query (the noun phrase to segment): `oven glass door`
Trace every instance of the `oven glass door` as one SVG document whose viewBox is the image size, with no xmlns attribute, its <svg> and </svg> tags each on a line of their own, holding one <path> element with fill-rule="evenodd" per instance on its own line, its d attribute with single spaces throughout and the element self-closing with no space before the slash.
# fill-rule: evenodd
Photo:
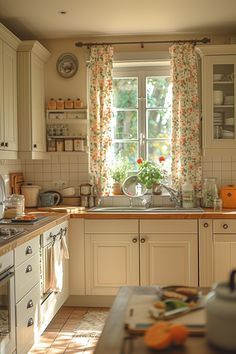
<svg viewBox="0 0 236 354">
<path fill-rule="evenodd" d="M 14 275 L 13 271 L 9 270 L 3 274 L 0 278 L 0 353 L 6 353 L 14 348 L 15 344 L 15 312 L 14 289 Z"/>
</svg>

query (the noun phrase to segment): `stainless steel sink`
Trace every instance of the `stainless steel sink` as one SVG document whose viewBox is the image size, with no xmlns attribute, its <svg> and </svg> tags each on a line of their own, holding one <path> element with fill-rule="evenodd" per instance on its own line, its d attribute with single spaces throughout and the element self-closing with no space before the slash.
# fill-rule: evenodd
<svg viewBox="0 0 236 354">
<path fill-rule="evenodd" d="M 189 208 L 189 209 L 170 207 L 152 207 L 148 208 L 142 207 L 129 207 L 125 206 L 121 207 L 117 206 L 111 207 L 113 206 L 109 206 L 107 207 L 95 207 L 88 210 L 90 212 L 132 212 L 149 213 L 147 212 L 156 213 L 200 213 L 204 211 L 202 208 Z"/>
</svg>

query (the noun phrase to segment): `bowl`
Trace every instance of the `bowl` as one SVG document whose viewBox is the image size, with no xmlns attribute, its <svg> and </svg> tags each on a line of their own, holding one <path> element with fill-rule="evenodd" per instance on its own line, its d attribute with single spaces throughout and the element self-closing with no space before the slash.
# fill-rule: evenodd
<svg viewBox="0 0 236 354">
<path fill-rule="evenodd" d="M 223 74 L 213 74 L 213 80 L 216 81 L 221 81 L 223 78 Z"/>
<path fill-rule="evenodd" d="M 71 197 L 75 196 L 75 187 L 68 187 L 63 189 L 62 188 L 61 193 L 62 197 Z"/>
</svg>

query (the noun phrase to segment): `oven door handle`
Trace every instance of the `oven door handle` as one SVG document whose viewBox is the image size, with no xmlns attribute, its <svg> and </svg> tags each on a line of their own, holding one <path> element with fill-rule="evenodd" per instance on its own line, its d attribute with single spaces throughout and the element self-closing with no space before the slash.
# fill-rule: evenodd
<svg viewBox="0 0 236 354">
<path fill-rule="evenodd" d="M 7 274 L 1 278 L 0 281 L 0 285 L 2 285 L 6 283 L 10 278 L 14 276 L 14 272 L 9 271 L 5 273 Z"/>
</svg>

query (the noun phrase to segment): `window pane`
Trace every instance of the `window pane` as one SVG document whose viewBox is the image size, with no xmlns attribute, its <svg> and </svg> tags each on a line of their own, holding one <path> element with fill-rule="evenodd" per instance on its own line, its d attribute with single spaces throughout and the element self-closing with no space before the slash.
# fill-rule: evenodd
<svg viewBox="0 0 236 354">
<path fill-rule="evenodd" d="M 167 138 L 170 136 L 171 132 L 171 127 L 170 110 L 164 109 L 159 109 L 157 110 L 147 110 L 147 138 Z"/>
<path fill-rule="evenodd" d="M 147 77 L 146 80 L 146 90 L 147 106 L 148 108 L 165 107 L 169 107 L 170 105 L 170 77 L 159 76 L 157 77 Z"/>
<path fill-rule="evenodd" d="M 138 122 L 137 111 L 115 111 L 114 113 L 113 111 L 114 132 L 114 138 L 117 139 L 137 139 L 138 133 Z"/>
<path fill-rule="evenodd" d="M 130 169 L 133 170 L 137 168 L 137 164 L 136 162 L 138 158 L 138 142 L 115 142 L 114 145 L 114 159 L 116 156 L 120 156 L 126 158 L 127 158 L 130 164 Z"/>
<path fill-rule="evenodd" d="M 120 108 L 137 108 L 138 104 L 137 102 L 138 96 L 138 79 L 136 78 L 114 78 L 113 81 L 113 107 Z"/>
<path fill-rule="evenodd" d="M 157 141 L 148 142 L 147 145 L 147 159 L 156 163 L 160 162 L 159 161 L 159 157 L 161 156 L 164 156 L 167 160 L 170 159 L 170 140 L 164 139 L 163 140 Z"/>
</svg>

